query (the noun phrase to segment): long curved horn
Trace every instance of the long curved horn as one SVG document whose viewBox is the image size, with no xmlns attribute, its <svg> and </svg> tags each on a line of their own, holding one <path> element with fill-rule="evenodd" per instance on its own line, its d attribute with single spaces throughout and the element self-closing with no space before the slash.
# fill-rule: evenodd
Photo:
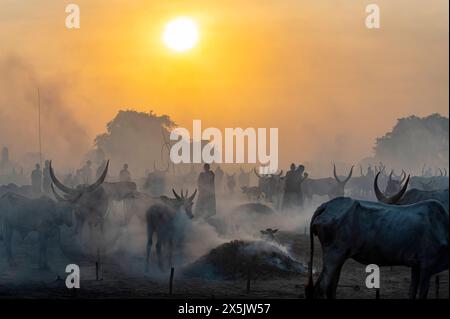
<svg viewBox="0 0 450 319">
<path fill-rule="evenodd" d="M 275 175 L 279 177 L 283 174 L 283 170 L 281 170 L 279 174 L 277 174 Z"/>
<path fill-rule="evenodd" d="M 172 191 L 177 200 L 181 200 L 182 198 L 178 195 L 174 189 L 172 189 Z"/>
<path fill-rule="evenodd" d="M 375 178 L 374 183 L 374 189 L 377 199 L 381 202 L 388 204 L 394 204 L 398 202 L 403 196 L 407 189 L 410 177 L 410 175 L 408 175 L 408 176 L 405 183 L 400 191 L 396 194 L 390 197 L 386 197 L 380 190 L 378 186 L 378 178 L 380 173 L 378 173 Z"/>
<path fill-rule="evenodd" d="M 440 176 L 443 176 L 443 172 L 441 168 L 439 168 Z"/>
<path fill-rule="evenodd" d="M 389 181 L 392 181 L 392 176 L 394 172 L 392 169 L 389 175 Z"/>
<path fill-rule="evenodd" d="M 406 171 L 405 173 L 404 169 L 402 169 L 402 172 L 401 176 L 403 176 L 401 179 L 400 183 L 403 184 L 404 180 L 405 182 L 406 176 Z"/>
<path fill-rule="evenodd" d="M 444 174 L 445 172 L 444 176 L 448 176 L 446 175 L 448 174 L 446 168 L 444 168 Z"/>
<path fill-rule="evenodd" d="M 338 183 L 342 183 L 340 179 L 338 177 L 336 171 L 336 167 L 334 163 L 333 165 L 333 171 L 334 177 Z"/>
<path fill-rule="evenodd" d="M 98 179 L 96 182 L 91 185 L 85 188 L 87 192 L 92 192 L 98 188 L 104 181 L 106 178 L 108 172 L 109 164 L 109 160 L 108 160 L 104 170 L 102 174 Z"/>
<path fill-rule="evenodd" d="M 196 195 L 197 191 L 197 190 L 196 188 L 194 192 L 188 199 L 189 200 L 187 201 L 192 202 Z"/>
<path fill-rule="evenodd" d="M 67 198 L 67 199 L 62 197 L 56 192 L 54 188 L 53 183 L 51 183 L 51 188 L 56 199 L 61 202 L 74 202 L 79 199 L 82 195 L 84 193 L 79 193 L 73 198 Z"/>
<path fill-rule="evenodd" d="M 258 178 L 262 178 L 257 172 L 255 167 L 253 170 L 255 174 Z"/>
<path fill-rule="evenodd" d="M 52 161 L 50 161 L 49 168 L 50 177 L 51 177 L 53 183 L 62 191 L 68 194 L 74 195 L 78 193 L 76 190 L 66 186 L 57 179 L 54 173 L 52 166 Z"/>
<path fill-rule="evenodd" d="M 352 176 L 354 165 L 352 165 L 351 169 L 347 178 L 344 180 L 343 184 L 345 184 L 349 181 Z"/>
<path fill-rule="evenodd" d="M 53 183 L 51 183 L 51 188 L 55 198 L 59 201 L 62 202 L 67 202 L 68 200 L 62 197 L 55 191 Z"/>
</svg>

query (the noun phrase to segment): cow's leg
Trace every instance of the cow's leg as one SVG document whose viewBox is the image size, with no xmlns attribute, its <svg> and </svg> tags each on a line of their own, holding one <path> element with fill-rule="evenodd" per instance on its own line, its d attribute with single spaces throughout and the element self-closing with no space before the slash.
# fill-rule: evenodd
<svg viewBox="0 0 450 319">
<path fill-rule="evenodd" d="M 335 272 L 335 277 L 334 275 L 333 281 L 330 286 L 329 291 L 327 291 L 327 298 L 331 299 L 335 299 L 336 297 L 336 293 L 338 284 L 340 277 L 341 270 L 344 263 L 343 263 L 339 266 L 338 266 Z"/>
<path fill-rule="evenodd" d="M 411 268 L 411 281 L 409 289 L 409 298 L 411 299 L 415 299 L 417 294 L 417 289 L 419 284 L 420 276 L 420 268 L 417 266 Z"/>
<path fill-rule="evenodd" d="M 39 268 L 42 269 L 47 269 L 49 268 L 47 264 L 46 256 L 47 250 L 47 236 L 44 234 L 40 233 L 39 236 Z"/>
<path fill-rule="evenodd" d="M 333 298 L 333 284 L 337 287 L 339 276 L 339 272 L 346 258 L 344 254 L 336 249 L 331 249 L 323 253 L 323 265 L 321 274 L 317 283 L 317 291 L 316 293 L 317 297 L 322 298 L 326 294 L 326 298 Z"/>
<path fill-rule="evenodd" d="M 7 224 L 5 222 L 3 229 L 4 241 L 5 249 L 7 260 L 10 266 L 15 266 L 15 263 L 12 257 L 12 239 L 13 231 L 11 227 Z"/>
<path fill-rule="evenodd" d="M 420 271 L 419 290 L 419 298 L 422 299 L 426 299 L 428 294 L 429 286 L 430 282 L 431 274 L 430 270 L 427 268 L 421 268 Z"/>
<path fill-rule="evenodd" d="M 173 267 L 173 246 L 174 248 L 173 242 L 173 238 L 172 238 L 168 240 L 168 265 L 169 267 Z"/>
<path fill-rule="evenodd" d="M 162 271 L 163 267 L 162 250 L 161 251 L 162 243 L 162 236 L 160 236 L 158 235 L 156 246 L 156 252 L 158 264 L 159 267 Z"/>
<path fill-rule="evenodd" d="M 151 255 L 151 251 L 153 242 L 153 230 L 151 226 L 149 224 L 147 227 L 147 242 L 146 251 L 145 268 L 145 272 L 148 272 L 149 268 L 149 263 Z"/>
</svg>

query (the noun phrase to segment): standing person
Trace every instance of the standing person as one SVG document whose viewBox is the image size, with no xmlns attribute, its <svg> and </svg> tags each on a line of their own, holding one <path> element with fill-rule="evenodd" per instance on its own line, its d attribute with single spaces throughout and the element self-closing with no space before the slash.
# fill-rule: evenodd
<svg viewBox="0 0 450 319">
<path fill-rule="evenodd" d="M 282 210 L 287 210 L 295 207 L 298 203 L 298 175 L 296 170 L 296 166 L 293 162 L 290 166 L 290 170 L 286 173 L 285 180 L 284 192 L 283 197 Z"/>
<path fill-rule="evenodd" d="M 50 169 L 49 164 L 50 166 L 50 161 L 46 159 L 45 164 L 43 171 L 43 190 L 45 194 L 50 194 L 50 189 L 52 181 L 51 180 L 50 173 Z"/>
<path fill-rule="evenodd" d="M 91 183 L 92 179 L 92 162 L 89 160 L 88 160 L 82 169 L 82 183 L 87 184 Z"/>
<path fill-rule="evenodd" d="M 222 189 L 222 184 L 224 173 L 224 171 L 219 167 L 221 166 L 217 166 L 217 167 L 214 174 L 215 174 L 215 179 L 220 193 Z"/>
<path fill-rule="evenodd" d="M 129 171 L 128 170 L 128 164 L 125 163 L 123 166 L 123 168 L 120 172 L 119 174 L 119 178 L 120 182 L 131 182 L 131 175 Z"/>
<path fill-rule="evenodd" d="M 41 194 L 42 180 L 42 175 L 41 168 L 39 164 L 36 164 L 34 169 L 31 174 L 31 181 L 32 191 L 35 196 L 39 196 Z"/>
<path fill-rule="evenodd" d="M 215 186 L 215 177 L 214 173 L 210 169 L 210 164 L 204 164 L 204 172 L 200 173 L 197 181 L 199 193 L 196 208 L 196 215 L 206 218 L 210 217 L 216 214 L 216 209 Z"/>
<path fill-rule="evenodd" d="M 297 199 L 298 197 L 297 203 L 300 207 L 303 206 L 305 199 L 304 193 L 303 193 L 301 184 L 308 176 L 309 175 L 305 172 L 305 168 L 304 165 L 300 164 L 297 168 L 296 172 L 297 178 Z"/>
</svg>

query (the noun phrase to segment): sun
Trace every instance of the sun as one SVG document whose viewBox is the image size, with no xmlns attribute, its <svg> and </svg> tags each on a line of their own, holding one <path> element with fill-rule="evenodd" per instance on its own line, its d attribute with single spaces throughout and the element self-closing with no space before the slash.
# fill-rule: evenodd
<svg viewBox="0 0 450 319">
<path fill-rule="evenodd" d="M 198 26 L 195 20 L 188 17 L 179 17 L 174 19 L 167 23 L 163 35 L 163 41 L 166 46 L 171 49 L 177 52 L 184 52 L 189 50 L 193 48 L 197 45 L 199 38 Z"/>
</svg>

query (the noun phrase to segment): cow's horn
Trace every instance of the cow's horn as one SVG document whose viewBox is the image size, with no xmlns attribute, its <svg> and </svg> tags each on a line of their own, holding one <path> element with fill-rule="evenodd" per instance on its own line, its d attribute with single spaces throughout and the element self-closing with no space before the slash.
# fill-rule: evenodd
<svg viewBox="0 0 450 319">
<path fill-rule="evenodd" d="M 57 179 L 54 173 L 52 166 L 52 161 L 50 161 L 49 168 L 50 177 L 51 177 L 53 183 L 62 191 L 68 194 L 70 194 L 74 195 L 78 193 L 76 190 L 66 186 Z"/>
<path fill-rule="evenodd" d="M 197 190 L 196 188 L 194 192 L 188 199 L 188 201 L 191 202 L 193 201 L 196 195 L 197 191 Z"/>
<path fill-rule="evenodd" d="M 172 191 L 177 200 L 181 200 L 182 198 L 178 195 L 174 189 L 172 189 Z"/>
<path fill-rule="evenodd" d="M 255 174 L 258 178 L 262 178 L 261 177 L 257 172 L 255 167 L 253 170 Z"/>
<path fill-rule="evenodd" d="M 410 177 L 410 175 L 408 175 L 408 176 L 405 183 L 400 191 L 396 194 L 390 197 L 386 197 L 380 190 L 378 186 L 378 178 L 380 173 L 377 173 L 377 174 L 374 181 L 374 188 L 377 199 L 381 202 L 388 204 L 394 204 L 398 202 L 403 196 L 407 189 Z"/>
<path fill-rule="evenodd" d="M 88 192 L 92 192 L 96 190 L 104 181 L 106 178 L 108 172 L 109 164 L 109 160 L 108 160 L 106 165 L 102 174 L 95 183 L 92 184 L 86 188 L 87 193 Z"/>
</svg>

